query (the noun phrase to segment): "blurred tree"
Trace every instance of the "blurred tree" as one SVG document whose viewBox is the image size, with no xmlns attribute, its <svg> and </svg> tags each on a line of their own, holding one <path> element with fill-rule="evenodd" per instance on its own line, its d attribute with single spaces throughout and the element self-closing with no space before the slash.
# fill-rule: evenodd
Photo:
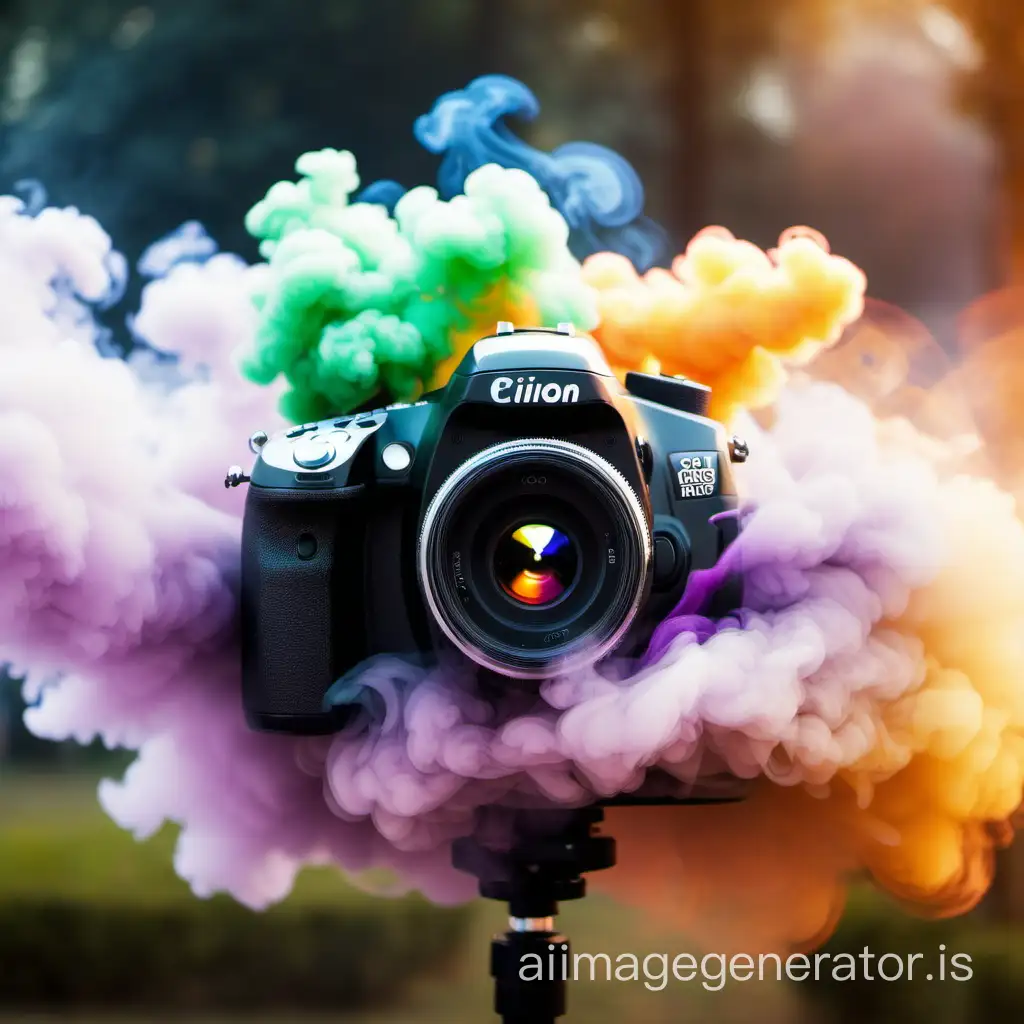
<svg viewBox="0 0 1024 1024">
<path fill-rule="evenodd" d="M 964 18 L 980 51 L 969 70 L 964 86 L 964 95 L 968 107 L 981 115 L 998 141 L 1002 193 L 996 230 L 1001 243 L 999 253 L 1001 257 L 996 269 L 1001 282 L 1019 284 L 1024 280 L 1024 6 L 1015 0 L 953 0 L 953 9 Z"/>
<path fill-rule="evenodd" d="M 684 242 L 705 226 L 708 205 L 707 180 L 712 171 L 713 156 L 709 122 L 711 112 L 709 75 L 711 71 L 710 29 L 714 9 L 721 9 L 721 4 L 712 4 L 705 0 L 689 0 L 683 4 L 662 0 L 665 40 L 673 51 L 670 74 L 665 91 L 667 103 L 674 120 L 674 153 L 669 157 L 676 183 L 670 217 L 678 235 Z"/>
<path fill-rule="evenodd" d="M 726 0 L 714 5 L 712 38 L 713 167 L 708 176 L 708 220 L 724 223 L 762 245 L 773 245 L 780 229 L 806 222 L 825 233 L 835 250 L 865 268 L 873 296 L 894 303 L 922 318 L 944 343 L 950 343 L 957 309 L 991 286 L 991 146 L 983 125 L 956 107 L 956 88 L 964 57 L 953 15 L 923 0 L 762 0 L 748 5 Z"/>
<path fill-rule="evenodd" d="M 224 246 L 252 257 L 256 250 L 242 228 L 243 214 L 274 180 L 291 175 L 293 161 L 302 151 L 327 145 L 353 149 L 365 180 L 389 176 L 414 184 L 433 180 L 436 159 L 415 144 L 411 125 L 437 95 L 495 67 L 502 46 L 501 3 L 460 0 L 326 0 L 302 5 L 288 0 L 154 0 L 142 5 L 126 0 L 16 0 L 0 16 L 0 39 L 7 68 L 0 105 L 0 183 L 7 189 L 23 177 L 41 180 L 54 202 L 75 204 L 96 216 L 131 257 L 150 241 L 185 220 L 198 217 Z"/>
<path fill-rule="evenodd" d="M 750 161 L 743 167 L 723 159 L 723 143 L 740 133 L 754 151 L 765 142 L 755 127 L 738 115 L 735 100 L 754 61 L 779 51 L 780 15 L 799 0 L 570 0 L 555 5 L 545 0 L 510 0 L 508 7 L 508 59 L 512 72 L 536 89 L 544 109 L 540 123 L 522 130 L 534 144 L 548 149 L 571 138 L 587 138 L 615 148 L 635 165 L 647 190 L 647 213 L 667 226 L 680 247 L 711 218 L 722 194 L 731 214 L 747 203 L 764 217 L 765 190 L 749 189 Z M 729 183 L 724 190 L 715 180 L 721 173 Z"/>
<path fill-rule="evenodd" d="M 124 751 L 110 751 L 99 740 L 85 747 L 73 741 L 57 743 L 38 738 L 24 728 L 22 718 L 25 708 L 21 687 L 23 680 L 10 674 L 7 668 L 0 664 L 0 768 L 6 765 L 16 767 L 76 768 L 87 765 L 119 772 L 127 766 L 128 758 Z"/>
</svg>

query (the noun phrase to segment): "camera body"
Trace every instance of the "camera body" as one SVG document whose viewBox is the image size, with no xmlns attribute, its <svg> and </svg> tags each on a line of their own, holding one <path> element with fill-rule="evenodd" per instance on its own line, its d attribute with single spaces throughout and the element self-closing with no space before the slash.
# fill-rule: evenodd
<svg viewBox="0 0 1024 1024">
<path fill-rule="evenodd" d="M 548 677 L 614 655 L 628 657 L 641 649 L 656 624 L 678 603 L 690 572 L 712 567 L 737 532 L 735 517 L 712 518 L 737 506 L 730 461 L 743 461 L 746 447 L 707 416 L 708 388 L 676 377 L 629 373 L 622 387 L 593 341 L 575 337 L 571 327 L 521 330 L 502 323 L 497 334 L 476 342 L 444 388 L 417 401 L 297 426 L 271 437 L 253 435 L 254 462 L 244 511 L 241 586 L 244 706 L 249 724 L 256 729 L 301 734 L 331 733 L 344 721 L 324 698 L 333 684 L 372 654 L 445 656 L 459 651 L 507 685 Z M 738 595 L 723 593 L 718 600 L 734 605 Z"/>
</svg>

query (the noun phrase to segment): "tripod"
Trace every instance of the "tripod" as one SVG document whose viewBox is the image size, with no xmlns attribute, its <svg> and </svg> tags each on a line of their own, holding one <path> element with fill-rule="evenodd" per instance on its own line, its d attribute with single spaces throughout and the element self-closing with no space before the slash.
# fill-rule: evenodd
<svg viewBox="0 0 1024 1024">
<path fill-rule="evenodd" d="M 510 851 L 496 852 L 469 838 L 456 841 L 453 850 L 453 866 L 478 878 L 481 897 L 509 903 L 509 930 L 491 940 L 491 974 L 495 982 L 494 1008 L 504 1024 L 552 1024 L 566 1012 L 566 984 L 571 954 L 567 938 L 555 932 L 554 921 L 559 902 L 582 898 L 587 891 L 583 873 L 609 868 L 615 864 L 615 839 L 595 834 L 593 829 L 605 817 L 602 809 L 596 806 L 570 812 L 544 811 L 524 815 L 517 823 L 517 842 Z"/>
<path fill-rule="evenodd" d="M 740 792 L 727 796 L 669 798 L 626 796 L 574 811 L 554 810 L 521 812 L 515 822 L 516 843 L 507 851 L 492 850 L 473 838 L 458 839 L 453 846 L 453 866 L 478 878 L 480 896 L 509 904 L 509 929 L 491 942 L 491 973 L 495 983 L 494 1009 L 504 1024 L 553 1024 L 566 1013 L 566 983 L 571 975 L 572 954 L 567 938 L 556 932 L 554 920 L 559 902 L 578 899 L 586 895 L 585 873 L 614 867 L 616 856 L 615 840 L 594 831 L 604 818 L 604 806 L 710 804 L 740 801 L 744 796 Z"/>
</svg>

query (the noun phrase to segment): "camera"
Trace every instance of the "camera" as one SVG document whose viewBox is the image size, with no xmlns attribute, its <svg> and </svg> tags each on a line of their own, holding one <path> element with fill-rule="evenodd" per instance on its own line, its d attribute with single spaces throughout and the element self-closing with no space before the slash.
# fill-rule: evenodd
<svg viewBox="0 0 1024 1024">
<path fill-rule="evenodd" d="M 518 329 L 504 323 L 470 349 L 445 386 L 415 401 L 340 416 L 249 439 L 256 458 L 250 476 L 233 466 L 224 484 L 248 483 L 242 531 L 241 593 L 244 709 L 251 728 L 297 734 L 330 733 L 342 725 L 341 712 L 325 699 L 331 686 L 373 654 L 415 655 L 431 659 L 464 656 L 500 685 L 524 685 L 603 660 L 640 654 L 655 625 L 678 603 L 690 572 L 712 567 L 738 531 L 735 517 L 716 515 L 737 507 L 731 463 L 744 460 L 747 448 L 707 415 L 710 389 L 691 380 L 657 374 L 627 373 L 622 385 L 593 340 L 577 336 L 572 327 Z M 738 598 L 727 587 L 715 599 L 731 606 Z"/>
</svg>

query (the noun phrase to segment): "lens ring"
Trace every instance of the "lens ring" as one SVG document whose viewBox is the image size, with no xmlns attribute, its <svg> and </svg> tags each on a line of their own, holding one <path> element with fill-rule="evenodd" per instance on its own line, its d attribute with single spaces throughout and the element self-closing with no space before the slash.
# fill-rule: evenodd
<svg viewBox="0 0 1024 1024">
<path fill-rule="evenodd" d="M 429 613 L 454 646 L 476 663 L 512 678 L 539 679 L 594 663 L 617 646 L 634 620 L 649 589 L 652 544 L 648 519 L 643 506 L 630 484 L 614 466 L 591 450 L 573 443 L 549 438 L 531 438 L 498 443 L 474 455 L 449 475 L 430 502 L 420 528 L 417 556 L 419 581 Z M 445 566 L 445 531 L 464 496 L 480 479 L 499 466 L 503 468 L 540 459 L 581 478 L 600 492 L 623 535 L 621 558 L 622 585 L 617 587 L 608 606 L 593 626 L 566 644 L 551 646 L 549 656 L 528 658 L 489 638 L 464 612 L 460 591 L 466 591 L 461 565 Z"/>
</svg>

